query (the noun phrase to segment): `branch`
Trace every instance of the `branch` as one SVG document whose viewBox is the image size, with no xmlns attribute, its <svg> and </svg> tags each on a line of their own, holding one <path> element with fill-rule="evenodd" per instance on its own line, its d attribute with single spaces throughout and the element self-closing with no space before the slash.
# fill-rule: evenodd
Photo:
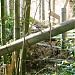
<svg viewBox="0 0 75 75">
<path fill-rule="evenodd" d="M 60 22 L 60 16 L 55 13 L 55 12 L 52 11 L 48 14 L 51 14 L 49 15 L 59 20 Z"/>
</svg>

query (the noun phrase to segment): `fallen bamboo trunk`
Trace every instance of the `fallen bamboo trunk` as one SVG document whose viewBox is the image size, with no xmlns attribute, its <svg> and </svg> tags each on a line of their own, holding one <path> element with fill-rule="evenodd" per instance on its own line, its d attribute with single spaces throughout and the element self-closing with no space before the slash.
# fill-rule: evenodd
<svg viewBox="0 0 75 75">
<path fill-rule="evenodd" d="M 25 37 L 26 43 L 27 46 L 35 45 L 34 44 L 44 40 L 50 37 L 49 34 L 50 36 L 50 29 L 48 28 L 44 30 L 41 31 L 43 32 L 40 31 L 36 33 L 32 34 L 29 35 Z M 60 23 L 58 27 L 51 29 L 51 35 L 52 37 L 65 32 L 75 28 L 75 19 L 71 19 L 73 20 L 66 21 L 62 23 Z M 11 43 L 0 47 L 0 56 L 4 54 L 12 52 L 18 49 L 17 48 L 21 49 L 20 48 L 22 47 L 24 38 L 22 38 L 20 39 L 15 41 Z"/>
</svg>

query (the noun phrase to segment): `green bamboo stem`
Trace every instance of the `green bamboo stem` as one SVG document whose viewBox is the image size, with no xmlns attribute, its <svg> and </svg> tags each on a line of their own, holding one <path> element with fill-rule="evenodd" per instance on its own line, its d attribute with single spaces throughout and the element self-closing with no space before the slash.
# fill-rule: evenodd
<svg viewBox="0 0 75 75">
<path fill-rule="evenodd" d="M 4 0 L 4 11 L 6 17 L 8 15 L 7 10 L 7 0 Z"/>
<path fill-rule="evenodd" d="M 26 11 L 25 24 L 25 34 L 28 33 L 29 29 L 29 23 L 30 11 L 30 6 L 31 0 L 26 0 Z"/>
<path fill-rule="evenodd" d="M 13 17 L 14 13 L 14 0 L 9 0 L 9 5 L 10 17 Z"/>
<path fill-rule="evenodd" d="M 20 38 L 20 0 L 15 0 L 15 22 L 14 29 L 15 27 L 14 32 L 14 40 L 16 40 Z M 19 50 L 21 49 L 17 49 L 15 53 L 16 55 L 15 54 L 16 58 L 16 64 L 15 62 L 16 66 L 16 70 L 15 68 L 16 72 L 16 75 L 19 75 Z"/>
<path fill-rule="evenodd" d="M 5 13 L 4 9 L 5 11 L 4 4 L 4 0 L 1 0 L 1 14 L 2 26 L 2 35 L 1 33 L 2 37 L 1 40 L 2 38 L 2 45 L 5 45 L 6 43 L 6 39 L 5 26 Z M 7 62 L 7 55 L 5 53 L 4 58 L 4 64 L 8 63 Z"/>
<path fill-rule="evenodd" d="M 27 33 L 28 35 L 29 28 L 29 24 L 30 12 L 30 8 L 31 0 L 26 0 L 26 5 L 25 9 L 26 7 L 25 11 L 26 11 L 24 15 L 24 19 L 25 23 L 24 22 L 25 26 L 24 24 L 24 32 L 25 30 L 24 35 L 24 37 Z M 26 60 L 25 62 L 27 53 L 27 47 L 25 41 L 26 43 L 25 39 L 26 38 L 24 38 L 22 50 L 23 50 L 22 55 L 22 59 L 21 64 L 22 68 L 21 71 L 22 75 L 25 75 L 26 69 Z"/>
<path fill-rule="evenodd" d="M 39 0 L 39 19 L 41 22 L 41 0 Z"/>
<path fill-rule="evenodd" d="M 75 16 L 75 0 L 72 0 L 72 5 L 73 11 L 72 12 L 74 18 Z"/>
<path fill-rule="evenodd" d="M 46 1 L 42 0 L 42 20 L 45 20 L 45 2 Z"/>
<path fill-rule="evenodd" d="M 64 22 L 66 19 L 66 8 L 62 8 L 61 13 L 61 22 Z M 66 37 L 66 33 L 62 33 L 62 41 L 61 45 L 62 49 L 65 49 L 66 47 L 65 43 Z"/>
</svg>

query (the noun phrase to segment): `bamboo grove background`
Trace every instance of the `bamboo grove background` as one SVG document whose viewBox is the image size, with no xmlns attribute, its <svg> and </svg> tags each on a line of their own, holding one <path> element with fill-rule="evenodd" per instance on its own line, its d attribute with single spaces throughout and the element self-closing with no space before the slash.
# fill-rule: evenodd
<svg viewBox="0 0 75 75">
<path fill-rule="evenodd" d="M 30 34 L 30 28 L 29 30 L 30 25 L 32 27 L 33 24 L 37 24 L 42 27 L 44 26 L 46 27 L 50 27 L 51 29 L 51 25 L 57 24 L 66 20 L 70 20 L 71 18 L 75 16 L 74 7 L 75 9 L 74 3 L 75 5 L 74 1 L 75 2 L 74 0 L 73 1 L 71 0 L 64 0 L 66 1 L 62 0 L 0 0 L 1 11 L 0 12 L 1 12 L 0 19 L 0 38 L 1 36 L 0 41 L 1 39 L 0 44 L 1 46 L 7 44 L 12 43 L 10 42 L 15 41 L 21 38 L 23 38 L 23 41 L 22 46 L 19 50 L 16 46 L 16 51 L 12 50 L 14 51 L 11 53 L 7 50 L 9 53 L 10 54 L 5 54 L 2 56 L 1 57 L 1 71 L 0 73 L 3 73 L 5 75 L 27 75 L 25 74 L 26 72 L 26 60 L 28 48 L 26 44 L 27 41 L 24 39 L 26 39 L 25 37 Z M 61 8 L 63 8 L 62 10 L 67 11 L 65 15 L 61 15 L 64 13 L 62 13 L 63 11 L 61 12 Z M 67 33 L 63 33 L 65 34 L 61 34 L 63 35 L 63 40 L 65 37 L 64 35 Z M 45 24 L 41 23 L 43 22 L 48 22 Z M 51 33 L 48 35 L 50 35 L 49 37 L 51 38 Z M 60 17 L 63 16 L 63 18 Z M 73 29 L 73 28 L 74 27 L 70 28 Z M 64 44 L 63 41 L 62 44 Z"/>
</svg>

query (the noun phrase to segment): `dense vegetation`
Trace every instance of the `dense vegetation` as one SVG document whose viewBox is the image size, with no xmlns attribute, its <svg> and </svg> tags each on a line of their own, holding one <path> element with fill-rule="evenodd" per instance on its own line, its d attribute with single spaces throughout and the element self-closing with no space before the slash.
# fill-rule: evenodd
<svg viewBox="0 0 75 75">
<path fill-rule="evenodd" d="M 0 53 L 1 55 L 1 49 L 4 49 L 5 52 L 2 53 L 3 55 L 0 56 L 0 74 L 11 75 L 75 75 L 75 37 L 72 37 L 75 36 L 75 32 L 70 33 L 69 35 L 72 34 L 74 35 L 70 37 L 68 34 L 70 32 L 63 33 L 66 31 L 73 29 L 75 26 L 75 19 L 69 20 L 70 21 L 65 21 L 66 19 L 66 14 L 68 14 L 65 9 L 66 9 L 68 2 L 70 3 L 71 1 L 66 0 L 65 5 L 64 3 L 64 7 L 62 10 L 62 16 L 61 21 L 64 23 L 60 23 L 62 26 L 54 27 L 55 24 L 58 24 L 56 23 L 56 19 L 58 19 L 58 22 L 61 20 L 59 20 L 60 16 L 55 13 L 55 6 L 51 7 L 52 3 L 54 5 L 56 1 L 54 0 L 50 1 L 52 0 L 47 1 L 49 10 L 52 13 L 47 13 L 49 14 L 48 19 L 49 17 L 49 21 L 45 21 L 45 3 L 43 0 L 35 1 L 37 6 L 38 1 L 39 3 L 39 4 L 36 8 L 36 12 L 34 14 L 33 12 L 34 16 L 33 19 L 30 14 L 31 14 L 31 5 L 33 0 L 14 0 L 9 0 L 9 2 L 6 0 L 0 0 L 1 7 L 0 28 L 1 33 L 0 34 Z M 41 21 L 36 20 L 37 11 L 38 11 L 38 7 L 39 5 L 39 20 Z M 75 11 L 74 6 L 74 2 L 72 2 L 72 5 L 73 9 L 71 10 Z M 20 4 L 21 2 L 22 1 L 23 6 Z M 8 14 L 7 9 L 9 9 L 9 13 Z M 19 39 L 22 41 L 21 43 L 18 39 Z M 74 11 L 73 13 L 72 13 L 74 17 Z M 6 4 L 8 5 L 6 8 Z M 67 37 L 65 36 L 66 34 L 67 36 Z M 18 42 L 17 42 L 16 40 L 18 40 Z M 16 44 L 15 44 L 16 42 L 18 43 Z M 47 29 L 50 28 L 49 30 Z M 22 39 L 19 38 L 24 38 Z M 20 47 L 17 46 L 19 45 Z M 52 20 L 54 21 L 51 21 Z M 44 30 L 46 31 L 43 31 Z M 58 35 L 59 34 L 61 35 Z M 59 36 L 56 36 L 57 35 Z M 41 36 L 43 37 L 40 37 Z M 38 40 L 39 39 L 41 40 Z"/>
</svg>

